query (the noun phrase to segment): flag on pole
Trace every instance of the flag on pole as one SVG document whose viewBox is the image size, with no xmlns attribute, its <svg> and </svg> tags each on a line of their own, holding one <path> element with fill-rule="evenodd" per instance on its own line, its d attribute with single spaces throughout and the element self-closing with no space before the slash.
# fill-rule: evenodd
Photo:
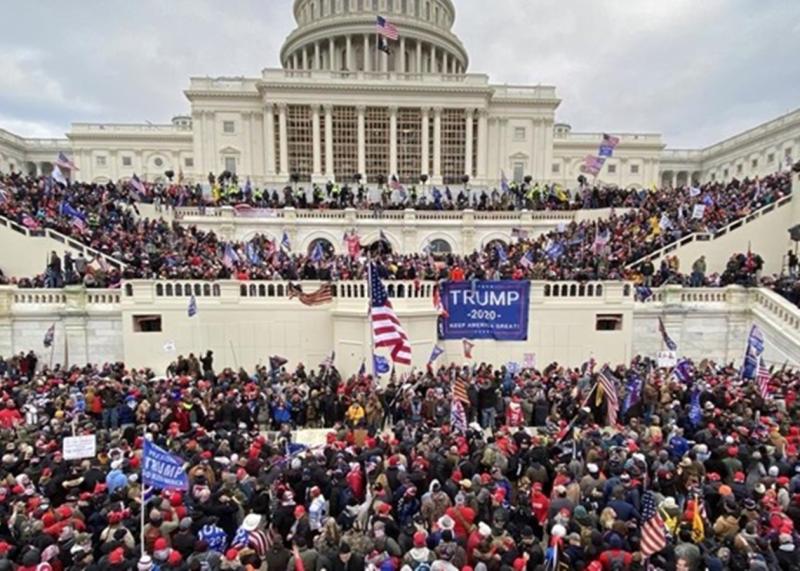
<svg viewBox="0 0 800 571">
<path fill-rule="evenodd" d="M 51 173 L 51 178 L 60 184 L 64 186 L 68 186 L 68 182 L 65 176 L 58 165 L 54 165 L 53 169 Z"/>
<path fill-rule="evenodd" d="M 529 250 L 520 258 L 519 263 L 523 268 L 528 269 L 534 264 L 531 257 L 531 251 Z"/>
<path fill-rule="evenodd" d="M 464 356 L 468 359 L 472 359 L 472 349 L 474 348 L 475 344 L 467 339 L 463 339 L 462 341 Z"/>
<path fill-rule="evenodd" d="M 694 510 L 692 521 L 692 539 L 694 543 L 699 544 L 703 542 L 705 538 L 705 529 L 701 514 L 700 500 L 697 495 L 695 495 Z"/>
<path fill-rule="evenodd" d="M 429 358 L 428 364 L 430 365 L 433 364 L 444 351 L 444 349 L 443 349 L 437 345 L 434 345 L 432 352 Z"/>
<path fill-rule="evenodd" d="M 562 256 L 565 252 L 565 248 L 564 244 L 560 241 L 554 241 L 546 248 L 545 253 L 550 260 L 556 260 Z"/>
<path fill-rule="evenodd" d="M 381 16 L 377 16 L 376 21 L 376 25 L 377 33 L 381 36 L 388 39 L 394 41 L 398 41 L 399 35 L 397 28 L 383 17 Z"/>
<path fill-rule="evenodd" d="M 134 173 L 129 183 L 139 196 L 140 199 L 144 199 L 146 195 L 146 189 L 143 183 L 135 173 Z"/>
<path fill-rule="evenodd" d="M 460 433 L 465 433 L 467 429 L 467 420 L 462 401 L 458 399 L 453 399 L 451 406 L 451 426 L 454 431 Z"/>
<path fill-rule="evenodd" d="M 270 370 L 273 371 L 278 370 L 288 362 L 286 358 L 276 355 L 269 357 Z"/>
<path fill-rule="evenodd" d="M 757 376 L 757 382 L 759 393 L 763 400 L 768 400 L 770 388 L 769 384 L 772 378 L 770 371 L 764 364 L 763 359 L 759 359 L 759 364 Z"/>
<path fill-rule="evenodd" d="M 701 395 L 701 391 L 697 388 L 695 388 L 692 393 L 690 400 L 690 405 L 689 418 L 693 426 L 698 426 L 702 420 L 702 408 L 700 402 Z"/>
<path fill-rule="evenodd" d="M 223 265 L 224 265 L 230 269 L 237 263 L 241 260 L 238 255 L 233 248 L 230 243 L 225 245 L 222 261 Z"/>
<path fill-rule="evenodd" d="M 689 360 L 685 359 L 680 359 L 673 370 L 673 374 L 676 379 L 685 384 L 687 384 L 693 379 L 694 375 L 693 368 Z"/>
<path fill-rule="evenodd" d="M 184 468 L 185 463 L 183 459 L 170 453 L 156 445 L 146 438 L 143 445 L 142 467 L 142 482 L 144 486 L 151 486 L 165 490 L 187 490 L 189 485 L 187 473 Z"/>
<path fill-rule="evenodd" d="M 56 159 L 54 163 L 54 167 L 59 167 L 77 171 L 79 169 L 73 161 L 62 151 L 58 153 L 58 154 Z"/>
<path fill-rule="evenodd" d="M 382 36 L 378 36 L 378 50 L 383 52 L 390 56 L 391 50 L 389 46 L 388 42 L 386 38 Z"/>
<path fill-rule="evenodd" d="M 361 365 L 357 374 L 359 379 L 361 379 L 366 376 L 366 363 L 363 359 Z"/>
<path fill-rule="evenodd" d="M 644 557 L 649 557 L 665 548 L 667 544 L 665 526 L 663 521 L 656 508 L 655 497 L 654 492 L 648 490 L 644 495 L 642 502 L 641 550 Z"/>
<path fill-rule="evenodd" d="M 643 382 L 640 376 L 636 372 L 631 372 L 627 385 L 627 393 L 623 405 L 623 414 L 625 414 L 641 400 L 641 394 Z"/>
<path fill-rule="evenodd" d="M 502 244 L 496 244 L 496 251 L 499 262 L 503 263 L 507 262 L 508 258 L 505 248 Z"/>
<path fill-rule="evenodd" d="M 311 253 L 310 258 L 312 262 L 317 263 L 323 259 L 324 255 L 323 249 L 321 243 L 322 242 L 317 241 Z"/>
<path fill-rule="evenodd" d="M 330 355 L 325 358 L 321 364 L 324 368 L 329 368 L 333 367 L 335 358 L 335 351 L 332 351 Z"/>
<path fill-rule="evenodd" d="M 197 307 L 197 303 L 195 295 L 191 295 L 187 311 L 188 315 L 190 318 L 196 315 L 198 310 Z"/>
<path fill-rule="evenodd" d="M 756 378 L 758 366 L 762 354 L 763 354 L 765 345 L 763 333 L 757 325 L 753 325 L 749 334 L 741 375 L 743 379 L 752 380 Z"/>
<path fill-rule="evenodd" d="M 660 316 L 658 319 L 659 323 L 659 330 L 661 334 L 663 342 L 667 348 L 671 351 L 677 351 L 677 345 L 668 334 L 665 327 L 663 320 Z"/>
<path fill-rule="evenodd" d="M 607 365 L 603 367 L 598 375 L 598 387 L 602 389 L 606 396 L 607 406 L 607 424 L 612 425 L 617 424 L 617 419 L 619 408 L 619 401 L 615 383 L 617 379 Z"/>
<path fill-rule="evenodd" d="M 47 330 L 44 337 L 43 343 L 45 348 L 49 348 L 53 345 L 55 332 L 55 323 L 53 323 Z"/>
<path fill-rule="evenodd" d="M 505 170 L 501 170 L 501 177 L 500 182 L 501 190 L 506 193 L 509 192 L 510 188 L 508 180 L 504 171 Z"/>
<path fill-rule="evenodd" d="M 345 232 L 343 240 L 349 256 L 352 257 L 359 257 L 361 249 L 360 238 L 354 229 L 349 232 Z"/>
<path fill-rule="evenodd" d="M 453 399 L 461 401 L 463 403 L 469 404 L 469 398 L 468 394 L 467 385 L 464 379 L 459 376 L 453 382 Z"/>
<path fill-rule="evenodd" d="M 370 310 L 370 317 L 372 325 L 374 347 L 386 347 L 391 348 L 391 357 L 393 362 L 407 365 L 411 365 L 411 347 L 407 335 L 394 311 L 385 287 L 381 281 L 377 271 L 372 263 L 369 267 L 370 284 L 369 284 L 371 305 Z"/>
<path fill-rule="evenodd" d="M 281 248 L 286 250 L 289 251 L 291 250 L 289 238 L 288 234 L 285 230 L 282 235 L 281 246 Z"/>
<path fill-rule="evenodd" d="M 376 375 L 379 375 L 389 373 L 391 369 L 389 362 L 387 358 L 380 355 L 373 355 L 373 370 Z"/>
</svg>

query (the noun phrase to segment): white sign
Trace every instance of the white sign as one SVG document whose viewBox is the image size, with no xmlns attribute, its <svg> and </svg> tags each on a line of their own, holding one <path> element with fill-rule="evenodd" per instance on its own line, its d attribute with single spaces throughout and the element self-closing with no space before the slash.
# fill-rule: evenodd
<svg viewBox="0 0 800 571">
<path fill-rule="evenodd" d="M 87 435 L 81 436 L 65 437 L 63 443 L 63 448 L 62 452 L 64 460 L 73 460 L 87 458 L 91 458 L 96 456 L 96 435 Z"/>
<path fill-rule="evenodd" d="M 659 368 L 666 368 L 675 367 L 677 364 L 677 351 L 660 351 L 657 355 L 657 364 Z"/>
<path fill-rule="evenodd" d="M 703 204 L 698 204 L 694 206 L 693 211 L 693 216 L 692 214 L 693 219 L 701 219 L 703 218 L 706 206 Z"/>
<path fill-rule="evenodd" d="M 536 365 L 536 358 L 535 353 L 524 353 L 523 358 L 523 367 L 527 369 L 535 369 Z"/>
<path fill-rule="evenodd" d="M 174 353 L 176 350 L 176 345 L 174 341 L 168 341 L 163 345 L 163 349 L 165 353 Z"/>
</svg>

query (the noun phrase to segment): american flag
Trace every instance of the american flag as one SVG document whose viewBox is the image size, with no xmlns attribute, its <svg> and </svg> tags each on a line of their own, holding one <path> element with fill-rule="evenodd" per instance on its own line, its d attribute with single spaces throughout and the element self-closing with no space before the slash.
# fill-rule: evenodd
<svg viewBox="0 0 800 571">
<path fill-rule="evenodd" d="M 231 269 L 236 263 L 240 262 L 240 259 L 238 255 L 230 244 L 226 244 L 223 255 L 222 260 L 223 265 Z"/>
<path fill-rule="evenodd" d="M 130 181 L 130 184 L 137 193 L 142 200 L 146 195 L 146 189 L 144 185 L 137 175 L 134 173 Z"/>
<path fill-rule="evenodd" d="M 758 389 L 762 399 L 766 400 L 769 395 L 769 383 L 772 377 L 772 376 L 768 368 L 764 365 L 763 360 L 760 360 L 757 375 L 757 381 Z"/>
<path fill-rule="evenodd" d="M 373 264 L 369 264 L 369 282 L 371 304 L 370 313 L 375 347 L 391 347 L 391 357 L 393 362 L 407 365 L 411 365 L 411 347 L 406 333 L 402 327 L 393 309 L 386 290 Z"/>
<path fill-rule="evenodd" d="M 453 382 L 453 397 L 454 399 L 463 403 L 469 403 L 469 399 L 466 382 L 463 378 L 457 377 Z"/>
<path fill-rule="evenodd" d="M 602 144 L 611 146 L 613 148 L 617 146 L 620 142 L 620 138 L 603 133 L 603 137 Z"/>
<path fill-rule="evenodd" d="M 303 292 L 301 287 L 295 284 L 291 283 L 288 286 L 288 297 L 291 299 L 298 298 L 300 302 L 307 306 L 312 306 L 321 305 L 332 301 L 332 290 L 330 284 L 323 284 L 317 291 L 307 294 Z"/>
<path fill-rule="evenodd" d="M 196 298 L 193 294 L 190 298 L 189 304 L 187 310 L 188 317 L 192 317 L 196 315 L 198 310 L 197 307 L 197 303 Z"/>
<path fill-rule="evenodd" d="M 59 152 L 56 159 L 55 164 L 60 167 L 65 168 L 72 170 L 79 170 L 75 163 L 63 152 Z"/>
<path fill-rule="evenodd" d="M 376 23 L 377 32 L 384 37 L 390 40 L 397 41 L 399 36 L 397 28 L 393 24 L 389 23 L 386 19 L 381 16 L 377 16 Z"/>
<path fill-rule="evenodd" d="M 599 385 L 605 393 L 607 402 L 607 421 L 609 425 L 614 425 L 617 421 L 619 406 L 619 401 L 615 383 L 616 378 L 607 365 L 598 373 L 598 381 Z"/>
<path fill-rule="evenodd" d="M 645 557 L 649 557 L 665 548 L 667 543 L 664 523 L 661 517 L 656 510 L 654 494 L 652 491 L 647 491 L 644 496 L 642 503 L 642 510 L 641 549 L 642 553 Z"/>
<path fill-rule="evenodd" d="M 443 304 L 440 291 L 440 287 L 438 284 L 434 286 L 433 295 L 433 305 L 439 316 L 448 317 L 448 313 L 446 309 Z"/>
<path fill-rule="evenodd" d="M 454 431 L 462 433 L 466 432 L 467 428 L 467 420 L 462 401 L 458 399 L 453 399 L 451 406 L 451 426 Z"/>
</svg>

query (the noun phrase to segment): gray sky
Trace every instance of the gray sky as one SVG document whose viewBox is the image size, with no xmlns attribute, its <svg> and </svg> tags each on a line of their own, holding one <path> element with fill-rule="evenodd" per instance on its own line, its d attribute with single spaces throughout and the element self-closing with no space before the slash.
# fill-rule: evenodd
<svg viewBox="0 0 800 571">
<path fill-rule="evenodd" d="M 455 29 L 471 56 L 470 71 L 488 73 L 493 83 L 554 84 L 562 101 L 556 120 L 570 122 L 576 131 L 661 132 L 670 148 L 705 146 L 800 106 L 800 0 L 455 0 L 457 12 Z M 284 38 L 294 27 L 290 0 L 85 0 L 65 6 L 52 0 L 5 0 L 3 32 L 0 36 L 0 126 L 24 136 L 62 136 L 72 121 L 121 122 L 163 122 L 190 109 L 182 93 L 191 75 L 258 75 L 262 67 L 278 67 L 278 52 Z"/>
</svg>

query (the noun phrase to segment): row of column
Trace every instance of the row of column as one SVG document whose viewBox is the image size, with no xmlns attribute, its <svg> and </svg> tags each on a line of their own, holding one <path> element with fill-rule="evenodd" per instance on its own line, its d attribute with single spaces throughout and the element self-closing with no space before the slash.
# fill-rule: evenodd
<svg viewBox="0 0 800 571">
<path fill-rule="evenodd" d="M 263 124 L 266 158 L 266 172 L 268 176 L 278 174 L 288 176 L 287 103 L 267 103 L 265 107 Z M 313 151 L 312 166 L 314 179 L 334 179 L 334 162 L 332 105 L 312 104 L 312 145 Z M 442 107 L 422 108 L 421 129 L 421 174 L 428 174 L 433 183 L 441 182 L 441 125 Z M 474 171 L 479 179 L 486 178 L 487 134 L 487 110 L 478 110 L 477 154 L 478 164 L 473 166 L 474 109 L 467 109 L 465 113 L 465 144 L 464 173 L 472 176 Z M 364 176 L 366 169 L 366 147 L 365 116 L 366 106 L 357 106 L 358 170 Z M 390 174 L 398 174 L 397 123 L 397 107 L 391 106 L 389 111 L 390 145 L 389 153 L 390 163 Z M 427 172 L 430 164 L 429 147 L 431 110 L 433 114 L 433 162 L 431 172 Z M 278 166 L 275 160 L 275 150 L 274 115 L 276 106 L 278 115 Z M 320 128 L 323 118 L 325 133 L 325 163 L 323 172 Z"/>
<path fill-rule="evenodd" d="M 336 39 L 319 40 L 295 50 L 285 63 L 285 67 L 296 70 L 357 70 L 354 45 L 358 42 L 362 42 L 362 70 L 389 72 L 389 54 L 376 50 L 376 34 L 344 35 L 345 43 L 344 60 L 340 65 L 337 60 Z M 449 52 L 439 49 L 434 45 L 425 43 L 419 40 L 411 40 L 401 37 L 398 42 L 390 42 L 390 49 L 394 54 L 394 71 L 401 73 L 419 73 L 426 71 L 434 73 L 463 74 L 465 70 L 461 61 Z M 409 61 L 406 52 L 406 43 L 414 44 L 413 60 Z M 324 53 L 323 43 L 327 43 L 327 53 Z M 376 54 L 379 59 L 375 61 Z"/>
</svg>

